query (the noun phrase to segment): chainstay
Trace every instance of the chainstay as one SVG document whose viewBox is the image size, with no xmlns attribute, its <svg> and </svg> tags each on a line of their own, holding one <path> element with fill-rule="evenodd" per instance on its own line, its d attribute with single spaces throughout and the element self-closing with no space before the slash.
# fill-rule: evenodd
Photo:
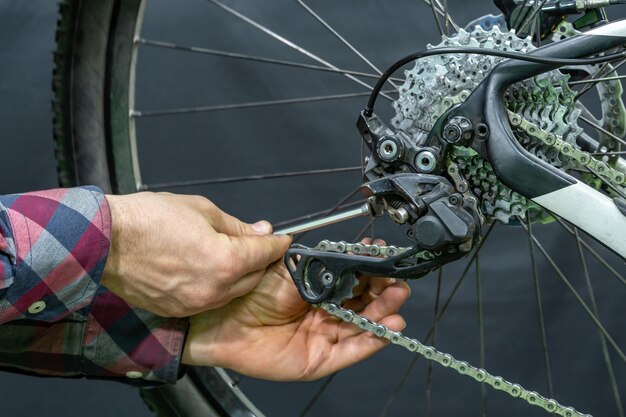
<svg viewBox="0 0 626 417">
<path fill-rule="evenodd" d="M 403 347 L 410 352 L 414 352 L 431 361 L 438 363 L 444 367 L 454 369 L 460 374 L 470 377 L 478 382 L 487 384 L 497 390 L 506 392 L 513 397 L 522 399 L 532 405 L 542 408 L 546 411 L 566 417 L 591 417 L 590 415 L 581 413 L 570 407 L 564 406 L 555 400 L 547 398 L 533 391 L 529 391 L 518 384 L 512 383 L 499 376 L 495 376 L 483 369 L 475 367 L 463 361 L 457 360 L 449 354 L 441 352 L 430 346 L 423 344 L 419 341 L 408 337 L 399 332 L 391 331 L 385 326 L 363 317 L 348 309 L 343 308 L 333 303 L 322 303 L 315 306 L 322 309 L 333 316 L 337 317 L 346 322 L 354 324 L 363 330 L 372 333 L 378 337 L 387 339 L 393 344 Z"/>
</svg>

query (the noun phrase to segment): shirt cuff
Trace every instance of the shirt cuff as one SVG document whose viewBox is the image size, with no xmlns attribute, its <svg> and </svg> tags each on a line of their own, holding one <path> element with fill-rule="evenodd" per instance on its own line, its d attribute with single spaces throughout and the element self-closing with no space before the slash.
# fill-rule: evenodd
<svg viewBox="0 0 626 417">
<path fill-rule="evenodd" d="M 122 378 L 122 382 L 144 385 L 142 381 L 157 383 L 174 383 L 180 376 L 181 360 L 188 324 L 188 319 L 168 318 L 160 317 L 142 309 L 134 308 L 102 286 L 98 292 L 90 309 L 89 318 L 83 344 L 84 372 L 89 375 Z"/>
<path fill-rule="evenodd" d="M 51 322 L 56 321 L 92 303 L 107 259 L 110 241 L 111 221 L 109 206 L 102 191 L 96 187 L 89 186 L 67 189 L 58 189 L 20 194 L 0 196 L 0 306 L 0 324 L 15 320 L 27 319 Z"/>
<path fill-rule="evenodd" d="M 74 313 L 67 319 L 52 323 L 30 320 L 19 320 L 0 325 L 0 370 L 43 376 L 56 376 L 74 378 L 104 379 L 144 387 L 176 382 L 182 375 L 181 359 L 188 325 L 188 319 L 168 318 L 159 317 L 143 310 L 133 308 L 102 286 L 98 291 L 91 306 Z"/>
</svg>

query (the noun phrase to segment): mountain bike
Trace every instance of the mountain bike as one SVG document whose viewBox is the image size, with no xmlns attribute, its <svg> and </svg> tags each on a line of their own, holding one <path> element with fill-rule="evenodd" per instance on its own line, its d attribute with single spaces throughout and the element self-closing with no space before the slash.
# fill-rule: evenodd
<svg viewBox="0 0 626 417">
<path fill-rule="evenodd" d="M 445 391 L 454 393 L 455 401 L 436 401 L 431 387 L 439 372 L 429 360 L 420 395 L 405 390 L 419 355 L 400 365 L 400 376 L 386 377 L 389 395 L 380 408 L 380 415 L 406 409 L 469 415 L 495 409 L 534 415 L 539 408 L 572 416 L 579 413 L 556 402 L 574 406 L 579 411 L 623 416 L 622 396 L 625 374 L 624 336 L 618 324 L 606 325 L 608 318 L 624 312 L 618 293 L 626 283 L 622 258 L 626 255 L 626 160 L 622 157 L 626 122 L 618 67 L 625 63 L 626 22 L 608 22 L 607 8 L 619 1 L 496 0 L 495 14 L 474 15 L 460 26 L 446 0 L 377 4 L 286 2 L 271 12 L 254 2 L 197 1 L 212 23 L 209 46 L 159 39 L 156 22 L 149 37 L 141 25 L 150 22 L 151 5 L 142 0 L 66 0 L 61 2 L 54 76 L 55 135 L 61 185 L 96 184 L 108 192 L 123 193 L 161 189 L 205 193 L 229 211 L 251 206 L 270 215 L 307 210 L 289 222 L 273 217 L 275 228 L 294 226 L 299 231 L 335 220 L 368 217 L 355 227 L 357 220 L 312 232 L 289 250 L 286 261 L 303 298 L 341 316 L 340 303 L 350 296 L 357 274 L 383 275 L 415 280 L 414 289 L 431 296 L 432 322 L 422 340 L 404 339 L 353 315 L 349 320 L 442 364 L 478 382 L 444 378 Z M 537 317 L 540 351 L 530 366 L 496 367 L 501 374 L 528 367 L 541 376 L 540 395 L 482 370 L 490 367 L 486 340 L 490 320 L 484 313 L 485 269 L 493 269 L 500 259 L 530 261 L 522 307 L 510 310 L 511 320 L 520 310 Z M 192 368 L 177 385 L 142 391 L 147 402 L 161 416 L 262 415 L 240 386 L 257 384 L 222 369 Z M 455 343 L 445 342 L 439 323 L 455 296 L 467 302 L 466 276 L 474 274 L 479 346 L 475 368 L 427 345 L 431 344 L 465 359 Z M 366 414 L 353 399 L 347 408 L 332 400 L 348 391 L 365 391 L 369 383 L 333 376 L 318 384 L 305 386 L 305 403 L 294 412 L 304 415 L 324 403 Z M 562 298 L 545 298 L 547 270 L 580 308 L 580 314 L 554 326 L 544 316 Z M 604 383 L 595 390 L 581 383 L 561 398 L 555 381 L 576 377 L 570 372 L 576 359 L 602 371 Z M 262 22 L 273 15 L 286 32 L 321 28 L 328 38 L 316 38 L 326 56 Z M 209 73 L 173 80 L 172 72 L 154 76 L 155 70 L 211 58 L 218 59 Z M 400 23 L 414 10 L 433 15 L 429 46 Z M 190 153 L 180 158 L 182 137 L 175 117 L 187 118 L 184 123 L 196 128 L 186 135 L 212 138 L 196 141 Z M 393 21 L 397 24 L 384 26 L 403 44 L 404 58 L 379 40 L 380 23 Z M 563 252 L 574 259 L 563 265 L 550 254 L 549 246 L 560 246 L 563 235 L 574 237 Z M 259 33 L 275 41 L 272 53 L 289 49 L 294 56 L 260 54 Z M 183 103 L 168 109 L 149 107 L 173 84 L 170 99 Z M 384 72 L 364 54 L 355 40 L 378 47 L 375 59 L 388 67 Z M 374 232 L 391 242 L 386 246 L 358 244 L 363 235 Z M 486 391 L 486 384 L 498 385 L 517 400 Z M 571 335 L 584 322 L 591 329 L 582 340 Z M 247 41 L 240 50 L 221 48 L 239 37 Z M 347 22 L 354 32 L 352 40 L 334 27 Z M 195 90 L 204 102 L 189 106 L 187 93 Z M 498 296 L 506 300 L 519 284 L 517 280 Z M 572 281 L 569 273 L 574 261 L 582 284 Z M 346 52 L 363 62 L 363 70 L 355 70 Z M 413 404 L 400 409 L 396 399 L 409 396 Z M 307 22 L 281 18 L 294 14 L 296 8 Z M 492 235 L 498 236 L 501 247 L 488 249 Z M 396 350 L 381 361 L 390 364 L 400 353 Z M 457 282 L 442 278 L 451 271 L 459 275 Z M 160 62 L 156 52 L 175 54 Z M 267 112 L 254 119 L 244 112 Z M 613 297 L 607 308 L 597 300 Z M 214 85 L 198 86 L 214 77 Z M 371 23 L 356 16 L 359 10 Z M 343 49 L 328 48 L 331 41 Z M 518 248 L 530 251 L 519 257 Z M 560 363 L 566 371 L 553 371 Z M 515 333 L 505 339 L 517 342 Z M 324 93 L 335 87 L 340 93 Z"/>
</svg>

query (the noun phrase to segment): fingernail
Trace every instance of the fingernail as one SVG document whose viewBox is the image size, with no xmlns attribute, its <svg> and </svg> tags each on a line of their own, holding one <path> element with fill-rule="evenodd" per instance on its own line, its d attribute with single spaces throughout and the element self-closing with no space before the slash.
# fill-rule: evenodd
<svg viewBox="0 0 626 417">
<path fill-rule="evenodd" d="M 270 223 L 266 221 L 260 221 L 251 225 L 251 226 L 258 234 L 263 235 L 271 233 L 272 228 Z"/>
<path fill-rule="evenodd" d="M 392 285 L 396 283 L 398 281 L 394 278 L 388 278 L 386 279 L 388 284 Z"/>
</svg>

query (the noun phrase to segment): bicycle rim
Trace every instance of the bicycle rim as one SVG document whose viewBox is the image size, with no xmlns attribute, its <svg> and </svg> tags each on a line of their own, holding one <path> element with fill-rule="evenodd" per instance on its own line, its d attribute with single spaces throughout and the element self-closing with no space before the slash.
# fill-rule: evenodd
<svg viewBox="0 0 626 417">
<path fill-rule="evenodd" d="M 333 197 L 318 203 L 314 197 L 305 201 L 312 209 L 299 212 L 300 216 L 306 216 L 309 211 L 322 211 L 324 207 L 333 208 L 338 198 L 350 191 L 349 184 L 358 185 L 358 176 L 360 169 L 360 158 L 356 135 L 351 136 L 354 142 L 346 151 L 335 144 L 326 142 L 330 149 L 325 150 L 325 155 L 333 156 L 349 154 L 354 158 L 344 158 L 341 172 L 335 174 L 345 178 L 328 177 L 338 165 L 311 164 L 302 154 L 316 158 L 319 163 L 334 160 L 315 153 L 315 142 L 321 135 L 331 131 L 328 124 L 318 128 L 315 123 L 304 124 L 309 129 L 314 129 L 307 137 L 294 123 L 289 123 L 289 116 L 302 110 L 284 110 L 285 104 L 294 107 L 300 105 L 309 106 L 328 101 L 334 103 L 350 100 L 352 104 L 345 104 L 341 111 L 331 106 L 329 118 L 335 111 L 337 116 L 351 107 L 355 116 L 366 98 L 366 90 L 342 88 L 337 93 L 334 89 L 325 94 L 312 94 L 315 86 L 294 99 L 294 87 L 278 84 L 280 88 L 273 88 L 269 99 L 263 99 L 262 94 L 269 91 L 260 91 L 258 97 L 247 98 L 243 93 L 254 85 L 255 71 L 248 59 L 241 59 L 241 64 L 226 60 L 224 73 L 215 78 L 229 79 L 228 71 L 241 71 L 253 80 L 234 76 L 223 90 L 234 93 L 227 102 L 225 92 L 212 92 L 216 98 L 205 105 L 202 99 L 206 99 L 208 94 L 203 95 L 194 105 L 174 105 L 164 110 L 152 107 L 143 110 L 140 105 L 151 104 L 149 100 L 136 106 L 135 96 L 147 87 L 136 76 L 141 75 L 141 60 L 144 53 L 149 60 L 153 50 L 170 49 L 169 53 L 188 54 L 194 53 L 201 56 L 193 59 L 179 58 L 186 63 L 197 63 L 204 58 L 201 50 L 191 51 L 172 47 L 172 45 L 187 48 L 192 45 L 198 45 L 202 40 L 191 43 L 164 42 L 159 45 L 160 39 L 147 38 L 141 30 L 144 3 L 140 1 L 127 1 L 91 2 L 83 0 L 63 2 L 61 27 L 71 34 L 86 29 L 76 24 L 89 21 L 79 16 L 92 14 L 105 22 L 111 21 L 110 26 L 103 25 L 103 33 L 79 45 L 73 44 L 71 53 L 67 54 L 68 46 L 64 41 L 71 42 L 77 39 L 71 36 L 61 37 L 58 48 L 64 54 L 57 54 L 56 100 L 57 104 L 55 130 L 61 163 L 60 169 L 63 186 L 87 183 L 99 185 L 105 189 L 121 193 L 133 192 L 142 189 L 154 189 L 179 190 L 206 194 L 228 210 L 236 212 L 238 207 L 270 195 L 276 201 L 264 207 L 268 210 L 289 202 L 295 191 L 309 188 L 310 194 L 329 194 Z M 275 117 L 276 122 L 293 129 L 292 137 L 305 136 L 314 145 L 298 143 L 303 148 L 292 157 L 296 160 L 276 167 L 282 170 L 271 170 L 277 160 L 274 154 L 263 153 L 264 146 L 245 143 L 240 153 L 218 144 L 204 143 L 189 156 L 181 158 L 180 165 L 186 165 L 187 160 L 199 164 L 198 156 L 206 155 L 211 164 L 217 165 L 217 160 L 225 159 L 224 173 L 203 178 L 210 170 L 199 173 L 191 167 L 165 166 L 163 151 L 165 141 L 158 141 L 158 146 L 149 141 L 161 130 L 166 131 L 165 127 L 173 115 L 208 114 L 217 112 L 242 111 L 247 109 L 276 109 L 274 113 L 264 113 L 266 121 Z M 560 238 L 570 232 L 576 236 L 568 248 L 578 258 L 578 251 L 583 253 L 577 261 L 583 279 L 604 267 L 595 258 L 593 252 L 605 254 L 602 249 L 580 237 L 575 230 L 567 225 L 557 233 L 554 224 L 550 230 L 539 234 L 539 242 L 528 243 L 528 237 L 523 232 L 512 239 L 520 246 L 524 244 L 532 249 L 528 257 L 531 263 L 527 268 L 527 273 L 532 278 L 523 284 L 514 285 L 509 291 L 516 291 L 523 287 L 528 292 L 522 301 L 510 293 L 501 298 L 523 304 L 525 299 L 527 305 L 520 311 L 514 311 L 511 315 L 526 323 L 526 315 L 538 315 L 536 336 L 541 346 L 533 361 L 539 371 L 546 372 L 539 384 L 545 387 L 542 391 L 553 391 L 553 379 L 568 379 L 570 374 L 566 372 L 554 376 L 548 370 L 561 360 L 549 356 L 552 346 L 559 345 L 558 338 L 571 341 L 571 323 L 561 323 L 557 331 L 544 321 L 545 309 L 555 312 L 552 307 L 545 307 L 546 299 L 542 297 L 542 287 L 550 296 L 561 294 L 562 290 L 554 290 L 555 283 L 546 284 L 540 276 L 559 273 L 552 266 L 552 259 L 549 255 L 544 258 L 543 248 L 547 246 L 559 246 Z M 241 413 L 260 414 L 237 387 L 238 383 L 220 370 L 192 369 L 184 381 L 175 387 L 166 387 L 143 394 L 151 397 L 147 400 L 163 415 L 197 415 L 209 413 L 220 415 L 237 415 Z M 426 376 L 422 377 L 405 371 L 414 368 L 416 362 L 411 358 L 405 358 L 394 365 L 399 371 L 398 384 L 394 378 L 385 386 L 388 397 L 382 400 L 380 416 L 396 410 L 419 410 L 426 414 L 437 414 L 436 398 L 433 389 L 433 380 L 442 379 L 439 385 L 442 391 L 453 392 L 459 405 L 443 407 L 448 412 L 452 410 L 467 412 L 471 405 L 481 411 L 500 406 L 501 399 L 488 394 L 481 386 L 467 388 L 453 378 L 447 379 L 432 367 L 423 365 Z M 435 318 L 448 306 L 442 293 L 457 294 L 456 303 L 476 303 L 476 313 L 472 319 L 478 327 L 471 338 L 480 346 L 472 354 L 475 363 L 485 364 L 489 368 L 488 344 L 485 339 L 490 331 L 483 303 L 485 296 L 485 273 L 481 273 L 479 265 L 488 265 L 487 270 L 494 262 L 490 258 L 504 257 L 516 262 L 519 257 L 514 248 L 500 248 L 485 249 L 486 254 L 473 258 L 471 262 L 449 267 L 445 271 L 454 271 L 460 279 L 442 283 L 441 278 L 431 277 L 423 279 L 430 284 L 414 283 L 419 295 L 429 294 L 431 300 L 429 308 L 435 308 Z M 613 351 L 607 354 L 606 340 L 593 334 L 588 336 L 596 347 L 597 359 L 594 363 L 608 373 L 602 395 L 587 390 L 586 397 L 599 395 L 607 407 L 602 409 L 612 413 L 620 408 L 620 394 L 625 385 L 618 382 L 624 378 L 624 365 Z M 336 387 L 349 384 L 351 370 L 336 378 L 339 382 L 322 383 L 306 390 L 308 395 L 300 395 L 306 399 L 297 413 L 307 412 L 307 399 L 321 398 L 314 406 L 320 407 L 320 401 L 338 406 L 331 397 L 335 395 L 343 396 L 344 391 Z M 68 57 L 82 56 L 90 65 L 101 69 L 96 87 L 91 99 L 83 103 L 79 91 L 93 85 L 77 76 L 84 72 L 74 59 L 68 61 Z M 275 136 L 276 144 L 270 141 L 277 149 L 290 147 L 287 135 L 276 133 L 276 127 L 268 123 L 255 122 L 255 127 L 238 134 L 254 139 L 267 136 Z M 241 114 L 223 123 L 227 126 L 215 127 L 219 120 L 214 118 L 205 123 L 194 121 L 201 131 L 228 140 L 236 136 L 229 133 L 229 127 L 238 123 L 243 124 L 249 119 Z M 312 236 L 340 236 L 348 241 L 361 229 L 366 233 L 373 233 L 368 224 L 343 226 L 333 231 L 316 233 Z M 430 319 L 429 326 L 417 326 L 416 331 L 431 329 L 427 338 L 433 343 L 438 342 L 454 350 L 453 345 L 439 331 L 439 320 Z M 316 74 L 320 71 L 319 85 L 337 87 L 337 82 L 330 77 L 338 79 L 346 76 L 331 72 L 308 68 Z M 268 185 L 257 185 L 234 188 L 234 184 L 246 182 L 259 173 L 275 183 Z M 278 55 L 281 60 L 300 63 L 304 60 L 297 60 L 298 54 L 271 54 L 283 50 L 271 45 L 268 55 L 271 59 Z M 420 405 L 399 406 L 395 399 L 409 395 L 421 401 Z M 441 18 L 438 30 L 454 32 L 451 23 L 445 19 L 446 13 L 434 12 Z M 220 19 L 232 18 L 232 16 L 207 3 L 206 8 L 214 7 L 206 12 L 208 17 L 212 12 Z M 456 318 L 464 323 L 465 329 L 451 337 L 457 340 L 468 340 L 468 320 Z M 608 264 L 620 278 L 623 274 L 623 265 L 609 259 Z M 595 288 L 597 298 L 606 298 L 606 293 L 615 288 L 610 283 L 607 287 Z M 584 282 L 589 282 L 588 277 L 579 287 L 580 291 L 591 290 L 585 296 L 592 300 L 593 288 Z M 358 72 L 375 75 L 376 71 L 368 65 L 361 65 Z M 506 376 L 514 380 L 519 369 L 502 369 Z M 315 60 L 307 61 L 305 65 L 320 67 L 328 66 Z M 406 387 L 412 384 L 421 386 L 422 393 L 416 395 L 413 389 Z M 398 236 L 392 232 L 385 232 L 382 225 L 375 230 L 393 237 Z M 244 384 L 259 390 L 257 382 L 247 380 Z M 422 49 L 424 45 L 421 41 L 413 42 L 413 49 Z M 176 145 L 169 147 L 168 152 L 183 153 Z M 431 7 L 423 5 L 419 10 L 433 14 Z M 174 94 L 173 101 L 184 99 L 184 93 Z M 308 119 L 316 110 L 308 110 L 302 118 Z M 191 395 L 198 400 L 197 404 L 184 400 Z M 564 348 L 560 351 L 568 351 L 576 359 L 575 349 Z M 162 82 L 158 88 L 167 89 L 172 83 Z M 588 320 L 584 315 L 574 315 L 575 320 Z M 249 40 L 258 32 L 251 30 L 246 35 Z M 311 15 L 303 10 L 302 19 L 311 19 Z M 467 281 L 475 279 L 472 290 L 468 289 Z M 548 300 L 550 305 L 562 302 L 557 298 Z M 141 47 L 151 52 L 140 50 L 139 63 L 137 67 L 137 52 Z M 330 35 L 323 45 L 337 40 Z M 310 178 L 322 178 L 321 186 Z M 341 59 L 336 51 L 332 56 L 333 60 Z M 357 67 L 344 63 L 341 69 Z M 152 127 L 147 126 L 149 119 L 156 121 Z M 550 345 L 546 342 L 551 331 L 553 331 Z M 97 48 L 92 47 L 98 43 L 102 49 L 98 55 Z M 260 390 L 273 390 L 274 385 L 269 384 L 270 388 L 260 388 Z M 578 391 L 569 394 L 574 401 Z M 237 164 L 235 169 L 230 169 L 228 163 Z M 384 360 L 395 360 L 386 353 Z M 494 349 L 508 349 L 512 346 L 501 346 Z M 441 394 L 440 401 L 451 398 Z M 346 85 L 358 86 L 347 79 Z M 366 411 L 352 405 L 352 410 Z M 93 119 L 101 123 L 94 124 L 99 128 L 93 128 Z M 251 6 L 252 12 L 259 12 L 258 8 Z M 159 172 L 158 165 L 168 167 Z M 328 186 L 328 182 L 337 182 L 336 186 Z M 438 43 L 437 37 L 431 37 L 433 43 Z M 293 95 L 280 94 L 281 89 Z M 350 174 L 355 181 L 345 180 Z M 589 272 L 589 264 L 593 264 L 594 270 Z M 244 70 L 234 68 L 238 65 L 243 65 Z M 321 57 L 322 52 L 310 52 Z M 531 385 L 538 381 L 530 377 Z M 496 369 L 503 364 L 493 363 Z M 369 76 L 359 80 L 373 80 Z M 508 340 L 514 340 L 514 335 L 509 335 Z M 518 410 L 517 405 L 512 405 L 512 410 Z M 240 156 L 248 153 L 247 160 Z M 353 115 L 347 125 L 352 125 Z M 281 117 L 281 113 L 287 113 L 287 117 Z M 276 193 L 277 186 L 283 191 Z M 329 30 L 320 26 L 322 32 Z M 584 411 L 589 411 L 583 406 L 579 407 Z M 137 124 L 146 124 L 137 129 Z M 506 233 L 498 229 L 497 234 Z M 555 397 L 560 400 L 557 390 Z M 229 193 L 228 199 L 222 196 Z M 297 180 L 286 184 L 293 178 Z M 212 48 L 210 41 L 207 49 Z M 455 288 L 463 289 L 458 293 Z M 254 129 L 259 129 L 255 136 Z M 150 166 L 147 170 L 141 167 Z M 320 171 L 313 174 L 309 171 Z M 139 38 L 144 41 L 135 42 Z M 466 278 L 471 270 L 470 278 Z M 307 75 L 300 80 L 306 80 Z M 88 137 L 85 132 L 91 132 Z M 319 24 L 312 20 L 312 24 Z M 216 187 L 211 189 L 202 187 Z"/>
</svg>

